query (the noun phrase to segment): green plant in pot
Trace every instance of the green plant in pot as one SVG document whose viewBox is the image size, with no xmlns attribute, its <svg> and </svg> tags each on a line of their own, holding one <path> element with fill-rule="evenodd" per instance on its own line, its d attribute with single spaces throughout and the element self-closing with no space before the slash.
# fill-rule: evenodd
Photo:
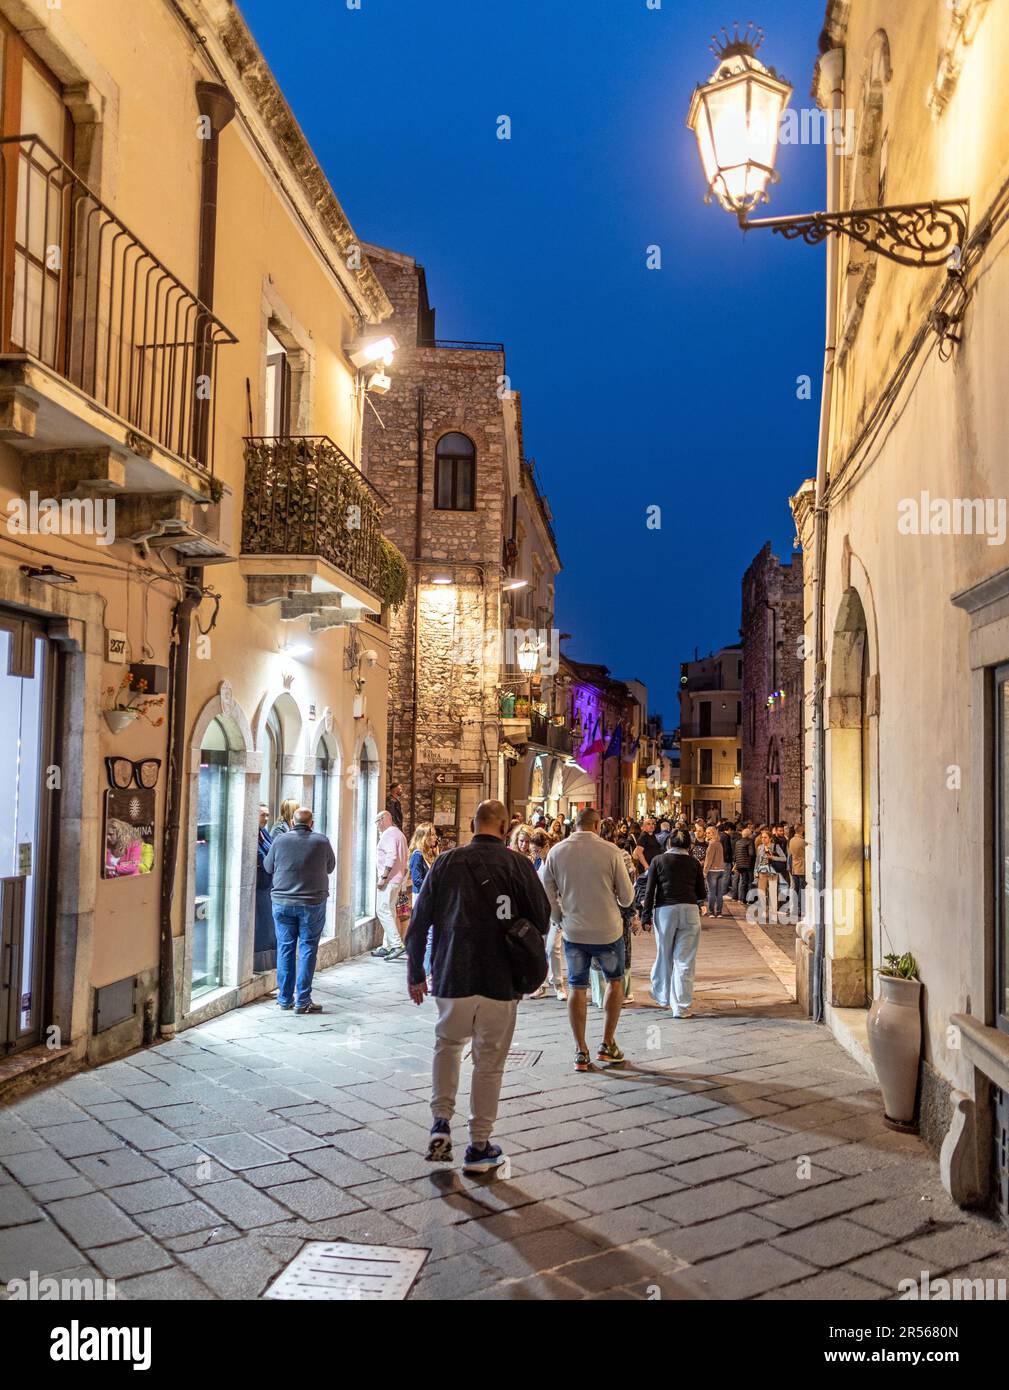
<svg viewBox="0 0 1009 1390">
<path fill-rule="evenodd" d="M 889 1127 L 905 1132 L 917 1132 L 915 1113 L 922 1039 L 921 1002 L 922 984 L 918 976 L 918 967 L 914 955 L 889 953 L 879 969 L 879 995 L 873 1001 L 869 1011 L 867 1029 L 869 1046 L 884 1099 L 884 1118 Z"/>
</svg>

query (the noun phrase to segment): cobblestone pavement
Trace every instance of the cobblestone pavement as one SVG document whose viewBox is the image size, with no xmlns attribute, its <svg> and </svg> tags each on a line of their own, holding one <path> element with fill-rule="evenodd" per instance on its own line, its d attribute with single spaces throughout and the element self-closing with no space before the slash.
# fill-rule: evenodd
<svg viewBox="0 0 1009 1390">
<path fill-rule="evenodd" d="M 1009 1234 L 996 1223 L 958 1211 L 944 1195 L 934 1161 L 918 1141 L 885 1130 L 877 1090 L 825 1030 L 801 1018 L 779 978 L 734 920 L 723 920 L 703 932 L 694 1020 L 673 1021 L 647 999 L 650 937 L 635 942 L 635 1002 L 625 1009 L 620 1037 L 628 1065 L 575 1075 L 565 1009 L 553 998 L 523 1003 L 496 1134 L 511 1158 L 511 1177 L 472 1178 L 424 1162 L 433 1006 L 405 1000 L 405 966 L 365 958 L 334 967 L 316 980 L 323 1015 L 298 1018 L 262 1001 L 159 1045 L 76 1076 L 0 1109 L 0 1283 L 37 1274 L 115 1278 L 118 1298 L 256 1298 L 310 1237 L 429 1249 L 412 1299 L 653 1298 L 888 1299 L 904 1278 L 1009 1278 Z M 601 1035 L 600 1014 L 592 1010 L 590 1041 Z M 465 1132 L 458 1118 L 453 1132 L 460 1153 Z"/>
</svg>

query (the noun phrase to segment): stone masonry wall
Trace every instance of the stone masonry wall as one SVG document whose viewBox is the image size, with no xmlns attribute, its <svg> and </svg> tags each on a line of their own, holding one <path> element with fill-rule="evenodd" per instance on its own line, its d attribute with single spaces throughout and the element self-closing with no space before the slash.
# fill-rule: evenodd
<svg viewBox="0 0 1009 1390">
<path fill-rule="evenodd" d="M 743 647 L 742 816 L 761 822 L 774 812 L 769 802 L 768 778 L 772 748 L 777 750 L 779 771 L 778 819 L 791 824 L 802 821 L 802 726 L 803 670 L 800 644 L 803 634 L 802 556 L 793 556 L 788 564 L 782 564 L 768 542 L 751 564 L 742 582 L 743 602 L 741 632 Z M 766 699 L 777 689 L 785 693 L 770 709 Z"/>
<path fill-rule="evenodd" d="M 459 825 L 464 839 L 473 808 L 484 790 L 496 794 L 497 716 L 497 664 L 492 659 L 501 606 L 501 560 L 506 521 L 505 426 L 497 379 L 506 371 L 502 352 L 417 346 L 418 322 L 425 308 L 422 271 L 410 257 L 369 248 L 369 258 L 396 311 L 383 327 L 398 339 L 390 393 L 374 401 L 381 423 L 369 405 L 365 411 L 363 469 L 388 502 L 382 528 L 406 555 L 412 569 L 407 600 L 391 618 L 389 753 L 388 782 L 401 781 L 408 834 L 417 821 L 431 818 L 437 774 L 465 781 L 459 790 Z M 455 430 L 468 435 L 476 449 L 475 509 L 471 511 L 436 510 L 434 506 L 435 451 L 440 437 Z M 432 586 L 429 580 L 440 569 L 454 574 L 452 586 Z M 489 765 L 490 778 L 485 786 L 472 781 Z M 414 650 L 418 650 L 416 704 L 414 709 Z M 424 467 L 418 492 L 418 437 Z M 412 777 L 414 744 L 417 748 L 416 787 Z"/>
</svg>

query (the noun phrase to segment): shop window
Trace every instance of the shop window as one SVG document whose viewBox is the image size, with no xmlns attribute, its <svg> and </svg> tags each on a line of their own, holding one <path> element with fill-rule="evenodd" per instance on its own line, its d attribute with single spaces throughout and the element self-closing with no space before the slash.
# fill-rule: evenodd
<svg viewBox="0 0 1009 1390">
<path fill-rule="evenodd" d="M 313 810 L 315 829 L 334 840 L 336 832 L 334 800 L 339 788 L 339 765 L 338 748 L 334 738 L 328 734 L 323 734 L 319 742 L 315 764 L 313 788 Z"/>
<path fill-rule="evenodd" d="M 214 719 L 208 728 L 201 745 L 197 795 L 194 914 L 192 940 L 192 997 L 220 987 L 224 982 L 224 947 L 228 881 L 229 771 L 229 741 L 220 719 Z"/>
<path fill-rule="evenodd" d="M 377 840 L 376 818 L 378 813 L 377 798 L 379 768 L 375 749 L 366 743 L 359 756 L 355 812 L 354 855 L 354 915 L 357 920 L 375 915 L 375 855 Z"/>
<path fill-rule="evenodd" d="M 439 440 L 436 451 L 435 470 L 435 504 L 436 509 L 473 510 L 475 506 L 475 445 L 466 435 L 459 433 L 448 433 Z"/>
<path fill-rule="evenodd" d="M 284 746 L 282 725 L 277 710 L 272 707 L 267 718 L 262 739 L 263 764 L 260 779 L 260 802 L 269 808 L 271 827 L 279 816 L 282 797 L 282 778 Z"/>
</svg>

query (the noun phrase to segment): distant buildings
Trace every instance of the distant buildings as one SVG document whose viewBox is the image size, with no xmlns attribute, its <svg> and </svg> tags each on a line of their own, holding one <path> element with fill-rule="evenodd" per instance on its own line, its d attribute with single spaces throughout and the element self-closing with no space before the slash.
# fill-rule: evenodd
<svg viewBox="0 0 1009 1390">
<path fill-rule="evenodd" d="M 741 810 L 741 758 L 740 737 L 743 664 L 741 643 L 724 647 L 704 658 L 682 663 L 680 670 L 680 714 L 681 802 L 685 813 L 691 818 L 705 817 L 711 812 L 720 817 L 737 817 Z"/>
</svg>

